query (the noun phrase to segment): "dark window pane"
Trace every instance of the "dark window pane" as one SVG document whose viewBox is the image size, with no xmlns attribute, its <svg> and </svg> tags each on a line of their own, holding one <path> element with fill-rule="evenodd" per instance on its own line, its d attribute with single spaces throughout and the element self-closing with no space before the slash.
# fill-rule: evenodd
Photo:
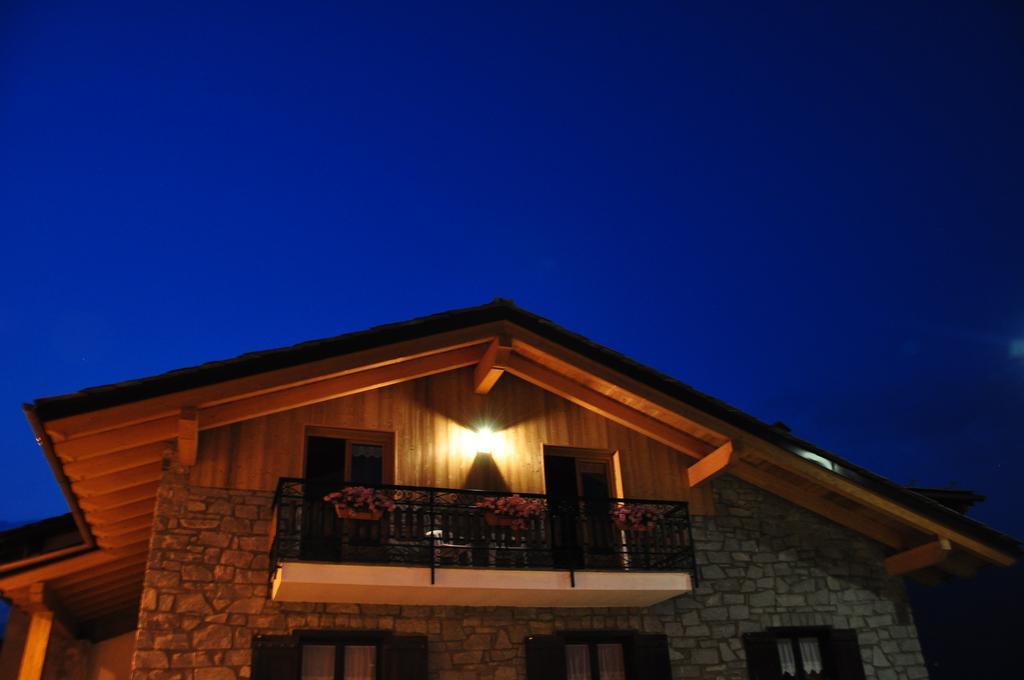
<svg viewBox="0 0 1024 680">
<path fill-rule="evenodd" d="M 603 499 L 609 497 L 609 486 L 608 481 L 607 466 L 601 463 L 585 462 L 580 461 L 579 464 L 579 470 L 583 497 L 590 499 Z"/>
<path fill-rule="evenodd" d="M 383 450 L 381 445 L 373 444 L 352 444 L 351 449 L 352 460 L 350 481 L 360 484 L 369 485 L 378 485 L 383 483 Z"/>
<path fill-rule="evenodd" d="M 307 644 L 302 646 L 302 663 L 301 680 L 334 680 L 336 664 L 336 645 L 315 645 Z"/>
<path fill-rule="evenodd" d="M 316 480 L 340 480 L 344 478 L 345 455 L 345 440 L 328 437 L 310 436 L 307 440 L 306 465 L 305 479 Z"/>
</svg>

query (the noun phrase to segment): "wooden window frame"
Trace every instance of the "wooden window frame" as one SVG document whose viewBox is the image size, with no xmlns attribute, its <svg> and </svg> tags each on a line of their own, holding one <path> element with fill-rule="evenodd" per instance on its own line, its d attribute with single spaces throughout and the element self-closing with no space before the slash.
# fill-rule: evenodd
<svg viewBox="0 0 1024 680">
<path fill-rule="evenodd" d="M 321 630 L 301 630 L 294 633 L 298 646 L 298 657 L 300 661 L 299 675 L 301 679 L 302 670 L 301 666 L 302 648 L 307 645 L 329 645 L 335 647 L 335 680 L 344 680 L 344 662 L 345 654 L 344 647 L 352 645 L 371 645 L 375 647 L 376 660 L 375 665 L 375 680 L 381 680 L 384 661 L 383 644 L 390 637 L 389 633 L 376 631 L 343 631 Z"/>
<path fill-rule="evenodd" d="M 564 648 L 569 645 L 587 645 L 590 659 L 591 676 L 593 680 L 600 680 L 600 666 L 597 648 L 598 644 L 621 644 L 623 656 L 623 664 L 626 680 L 643 680 L 633 678 L 634 652 L 636 631 L 599 631 L 587 631 L 567 632 L 558 635 Z"/>
<path fill-rule="evenodd" d="M 767 631 L 775 641 L 786 640 L 790 642 L 794 657 L 797 673 L 795 680 L 808 680 L 803 667 L 803 657 L 799 644 L 799 638 L 816 638 L 822 665 L 822 672 L 828 677 L 835 676 L 834 663 L 831 657 L 832 653 L 829 642 L 829 638 L 832 628 L 828 626 L 815 626 L 813 627 L 778 627 L 768 628 Z"/>
<path fill-rule="evenodd" d="M 396 484 L 395 436 L 394 432 L 320 426 L 305 426 L 301 445 L 302 457 L 302 476 L 306 477 L 307 456 L 309 437 L 317 437 L 339 439 L 345 440 L 344 463 L 344 482 L 350 481 L 351 476 L 352 455 L 351 450 L 353 444 L 361 444 L 380 445 L 382 449 L 382 483 L 386 485 Z"/>
<path fill-rule="evenodd" d="M 607 470 L 609 485 L 609 493 L 612 498 L 625 498 L 624 494 L 620 458 L 620 452 L 616 450 L 611 450 L 543 444 L 542 459 L 548 455 L 573 458 L 579 461 L 604 464 Z M 577 495 L 582 497 L 582 482 L 578 465 L 575 470 L 576 474 Z M 547 493 L 547 482 L 542 464 L 543 487 Z"/>
</svg>

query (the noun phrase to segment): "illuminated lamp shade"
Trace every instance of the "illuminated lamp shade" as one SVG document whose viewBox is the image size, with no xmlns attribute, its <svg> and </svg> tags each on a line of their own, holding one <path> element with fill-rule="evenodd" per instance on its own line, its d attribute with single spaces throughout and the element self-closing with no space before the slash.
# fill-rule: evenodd
<svg viewBox="0 0 1024 680">
<path fill-rule="evenodd" d="M 496 436 L 492 428 L 484 426 L 477 429 L 476 434 L 476 452 L 483 453 L 493 453 L 495 446 Z"/>
</svg>

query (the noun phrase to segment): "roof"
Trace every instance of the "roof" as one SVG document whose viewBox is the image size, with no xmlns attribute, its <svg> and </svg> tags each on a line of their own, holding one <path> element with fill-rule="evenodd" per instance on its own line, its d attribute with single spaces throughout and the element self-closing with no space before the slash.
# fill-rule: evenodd
<svg viewBox="0 0 1024 680">
<path fill-rule="evenodd" d="M 26 560 L 55 551 L 82 544 L 83 542 L 71 513 L 69 513 L 26 524 L 0 532 L 0 564 Z"/>
<path fill-rule="evenodd" d="M 17 604 L 31 601 L 33 586 L 44 583 L 74 619 L 89 623 L 137 610 L 154 522 L 154 509 L 166 456 L 170 451 L 186 466 L 196 464 L 199 434 L 246 420 L 442 372 L 473 367 L 477 391 L 492 376 L 504 372 L 573 402 L 693 458 L 686 475 L 708 476 L 724 471 L 874 540 L 890 553 L 905 554 L 940 540 L 951 546 L 940 561 L 913 570 L 913 578 L 934 583 L 952 576 L 968 576 L 985 564 L 1011 565 L 1021 553 L 1020 542 L 942 505 L 950 499 L 909 490 L 793 435 L 783 423 L 768 424 L 720 400 L 500 298 L 491 303 L 168 372 L 163 374 L 40 399 L 24 409 L 69 503 L 81 539 L 74 545 L 59 549 L 0 564 L 0 592 Z M 709 487 L 691 488 L 693 510 L 708 509 Z M 100 583 L 112 596 L 97 599 L 94 589 Z"/>
<path fill-rule="evenodd" d="M 498 298 L 488 304 L 454 310 L 282 348 L 244 354 L 234 358 L 176 370 L 155 376 L 84 389 L 70 394 L 36 399 L 34 406 L 39 419 L 46 421 L 75 415 L 275 370 L 485 323 L 504 321 L 515 324 L 613 370 L 748 432 L 806 460 L 825 459 L 833 472 L 933 519 L 975 536 L 1014 555 L 1022 554 L 1020 541 L 953 510 L 929 495 L 910 490 L 819 446 L 793 435 L 787 428 L 769 424 L 727 403 L 526 310 L 505 299 Z"/>
</svg>

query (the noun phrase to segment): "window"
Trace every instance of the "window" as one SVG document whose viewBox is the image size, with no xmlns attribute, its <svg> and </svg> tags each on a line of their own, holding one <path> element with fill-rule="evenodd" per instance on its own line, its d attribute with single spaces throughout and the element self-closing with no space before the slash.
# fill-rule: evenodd
<svg viewBox="0 0 1024 680">
<path fill-rule="evenodd" d="M 290 635 L 255 637 L 253 643 L 252 680 L 427 680 L 427 644 L 425 636 L 404 636 L 382 631 L 297 631 Z"/>
<path fill-rule="evenodd" d="M 312 642 L 314 643 L 302 643 L 300 680 L 377 680 L 377 666 L 378 646 L 374 644 L 355 644 Z"/>
<path fill-rule="evenodd" d="M 566 659 L 566 672 L 567 680 L 626 680 L 625 670 L 624 647 L 622 642 L 610 642 L 579 642 L 567 643 L 565 647 Z"/>
<path fill-rule="evenodd" d="M 371 486 L 393 483 L 394 475 L 393 435 L 389 433 L 354 430 L 319 428 L 307 428 L 305 447 L 305 464 L 304 477 L 309 480 L 326 481 L 342 481 Z"/>
<path fill-rule="evenodd" d="M 640 634 L 635 632 L 589 631 L 587 632 L 531 636 L 526 639 L 527 680 L 671 680 L 667 636 Z"/>
<path fill-rule="evenodd" d="M 748 668 L 751 680 L 864 680 L 863 667 L 855 632 L 851 630 L 837 630 L 825 627 L 815 628 L 783 628 L 771 629 L 763 633 L 752 633 L 744 636 Z"/>
</svg>

